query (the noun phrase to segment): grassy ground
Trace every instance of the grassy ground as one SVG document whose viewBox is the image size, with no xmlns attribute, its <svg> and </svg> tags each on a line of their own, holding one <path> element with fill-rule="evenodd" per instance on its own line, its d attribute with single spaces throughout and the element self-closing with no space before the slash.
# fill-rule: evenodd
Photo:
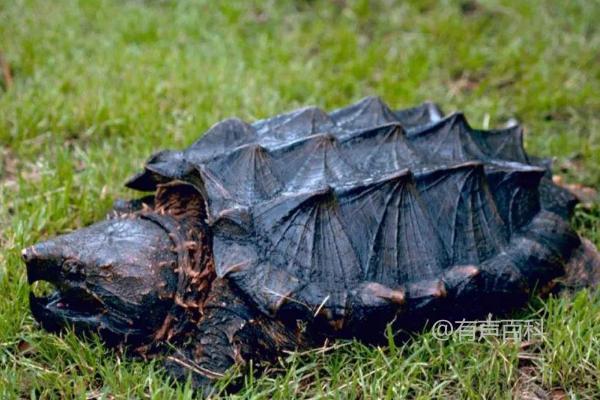
<svg viewBox="0 0 600 400">
<path fill-rule="evenodd" d="M 60 337 L 43 333 L 32 320 L 27 303 L 28 287 L 19 254 L 21 247 L 60 232 L 81 227 L 102 217 L 115 198 L 134 195 L 121 185 L 154 149 L 184 147 L 217 120 L 233 115 L 252 120 L 311 103 L 330 110 L 371 94 L 381 95 L 390 105 L 401 107 L 433 99 L 448 111 L 463 109 L 474 127 L 492 127 L 516 116 L 527 128 L 526 143 L 529 153 L 556 157 L 558 169 L 569 180 L 597 188 L 600 182 L 600 6 L 594 1 L 416 1 L 412 2 L 322 1 L 218 2 L 132 1 L 45 1 L 1 0 L 0 5 L 0 51 L 12 71 L 12 84 L 0 79 L 0 398 L 193 397 L 190 387 L 172 385 L 160 372 L 160 364 L 139 362 L 121 358 L 93 340 L 83 342 L 70 334 Z M 341 343 L 326 351 L 290 355 L 263 378 L 249 379 L 239 396 L 250 398 L 330 397 L 335 398 L 508 398 L 526 391 L 551 392 L 560 398 L 592 398 L 600 392 L 600 295 L 584 292 L 573 298 L 536 299 L 518 316 L 545 320 L 544 340 L 525 347 L 499 342 L 437 341 L 426 331 L 401 347 L 371 348 L 355 343 Z M 579 210 L 576 222 L 581 233 L 600 245 L 600 208 L 597 203 L 589 210 Z"/>
</svg>

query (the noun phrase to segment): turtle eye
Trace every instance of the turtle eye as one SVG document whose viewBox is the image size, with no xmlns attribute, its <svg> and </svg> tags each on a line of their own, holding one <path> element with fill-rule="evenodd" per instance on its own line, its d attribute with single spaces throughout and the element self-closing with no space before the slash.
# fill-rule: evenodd
<svg viewBox="0 0 600 400">
<path fill-rule="evenodd" d="M 62 267 L 62 271 L 64 275 L 72 279 L 75 278 L 80 278 L 84 277 L 85 267 L 80 261 L 72 259 L 68 259 L 63 262 Z"/>
</svg>

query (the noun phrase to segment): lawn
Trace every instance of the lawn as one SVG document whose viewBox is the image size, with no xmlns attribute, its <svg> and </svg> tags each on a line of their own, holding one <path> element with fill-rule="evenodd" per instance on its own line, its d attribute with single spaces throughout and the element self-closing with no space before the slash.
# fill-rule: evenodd
<svg viewBox="0 0 600 400">
<path fill-rule="evenodd" d="M 19 251 L 25 246 L 60 232 L 75 229 L 102 218 L 116 198 L 136 195 L 122 186 L 152 152 L 162 148 L 181 148 L 191 143 L 212 124 L 231 115 L 250 121 L 309 104 L 331 110 L 375 93 L 396 109 L 433 99 L 446 111 L 462 110 L 475 128 L 498 127 L 514 116 L 525 125 L 528 153 L 555 158 L 555 170 L 568 182 L 599 188 L 600 180 L 600 3 L 588 0 L 554 1 L 334 1 L 202 2 L 157 0 L 117 0 L 60 1 L 0 0 L 0 51 L 13 79 L 0 78 L 0 398 L 193 398 L 195 393 L 186 385 L 175 385 L 162 374 L 160 362 L 135 361 L 109 350 L 94 338 L 83 341 L 68 333 L 60 337 L 40 331 L 28 309 L 28 286 Z M 536 298 L 513 318 L 543 319 L 544 339 L 523 345 L 493 340 L 475 342 L 462 340 L 438 341 L 427 330 L 407 342 L 379 348 L 344 341 L 316 351 L 289 355 L 262 377 L 248 378 L 238 397 L 255 398 L 505 398 L 531 393 L 566 398 L 596 398 L 600 390 L 600 295 L 598 291 L 541 300 Z M 597 202 L 578 209 L 574 223 L 582 234 L 600 246 L 600 206 Z"/>
</svg>

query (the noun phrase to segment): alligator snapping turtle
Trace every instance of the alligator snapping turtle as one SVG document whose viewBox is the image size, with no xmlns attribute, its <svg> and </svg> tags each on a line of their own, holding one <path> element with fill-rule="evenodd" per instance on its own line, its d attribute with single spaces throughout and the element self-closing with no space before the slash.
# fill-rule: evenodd
<svg viewBox="0 0 600 400">
<path fill-rule="evenodd" d="M 29 282 L 48 281 L 56 286 L 55 294 L 45 297 L 30 296 L 32 315 L 49 331 L 71 326 L 78 332 L 96 331 L 109 344 L 126 344 L 140 354 L 163 354 L 169 369 L 179 379 L 191 373 L 194 384 L 206 388 L 231 365 L 272 360 L 286 349 L 315 346 L 327 338 L 352 337 L 371 342 L 380 339 L 387 323 L 397 330 L 419 327 L 427 320 L 460 318 L 505 310 L 523 304 L 530 289 L 546 285 L 572 267 L 583 281 L 598 271 L 598 263 L 567 222 L 577 201 L 569 192 L 553 184 L 547 162 L 528 156 L 522 147 L 522 129 L 517 126 L 491 131 L 472 130 L 461 113 L 446 116 L 432 103 L 393 112 L 377 98 L 369 98 L 328 114 L 317 108 L 305 108 L 250 124 L 231 118 L 214 125 L 185 151 L 160 151 L 150 158 L 143 171 L 127 182 L 127 187 L 155 193 L 134 201 L 117 201 L 109 219 L 23 250 Z"/>
</svg>

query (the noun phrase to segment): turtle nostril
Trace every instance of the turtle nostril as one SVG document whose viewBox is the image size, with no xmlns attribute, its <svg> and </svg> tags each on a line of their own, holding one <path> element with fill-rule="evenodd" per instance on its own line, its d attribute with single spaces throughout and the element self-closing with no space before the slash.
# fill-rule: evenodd
<svg viewBox="0 0 600 400">
<path fill-rule="evenodd" d="M 26 265 L 28 281 L 30 284 L 39 280 L 45 280 L 50 282 L 54 282 L 60 279 L 60 268 L 63 258 L 60 256 L 55 256 L 50 250 L 53 248 L 49 248 L 45 243 L 41 243 L 22 250 L 22 258 Z"/>
</svg>

